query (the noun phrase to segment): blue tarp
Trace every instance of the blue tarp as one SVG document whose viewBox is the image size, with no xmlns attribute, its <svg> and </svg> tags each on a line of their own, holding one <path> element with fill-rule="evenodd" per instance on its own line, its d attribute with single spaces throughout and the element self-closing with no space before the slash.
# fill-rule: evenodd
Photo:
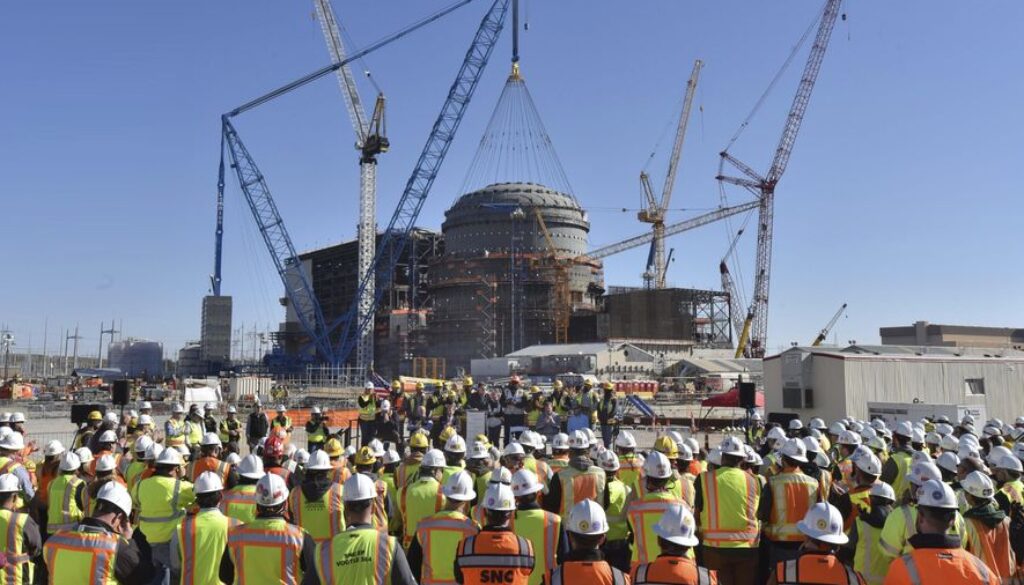
<svg viewBox="0 0 1024 585">
<path fill-rule="evenodd" d="M 636 395 L 630 395 L 626 397 L 630 404 L 644 415 L 649 417 L 654 418 L 655 414 L 650 405 L 649 405 Z"/>
</svg>

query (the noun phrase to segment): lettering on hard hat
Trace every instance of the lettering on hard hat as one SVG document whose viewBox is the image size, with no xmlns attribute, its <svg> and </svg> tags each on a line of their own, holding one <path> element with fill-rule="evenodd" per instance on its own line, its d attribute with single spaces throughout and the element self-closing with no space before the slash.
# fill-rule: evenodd
<svg viewBox="0 0 1024 585">
<path fill-rule="evenodd" d="M 512 583 L 514 574 L 512 570 L 489 569 L 481 571 L 481 583 Z"/>
</svg>

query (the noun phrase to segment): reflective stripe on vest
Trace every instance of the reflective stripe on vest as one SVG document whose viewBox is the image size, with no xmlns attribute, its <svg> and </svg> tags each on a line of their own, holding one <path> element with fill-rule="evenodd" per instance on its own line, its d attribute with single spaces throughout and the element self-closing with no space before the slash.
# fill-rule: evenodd
<svg viewBox="0 0 1024 585">
<path fill-rule="evenodd" d="M 83 485 L 84 481 L 72 474 L 62 474 L 52 481 L 49 486 L 50 494 L 47 515 L 47 532 L 53 534 L 61 530 L 71 530 L 84 516 L 84 511 L 80 509 L 75 496 L 78 490 L 78 486 Z M 83 493 L 87 491 L 83 489 Z"/>
<path fill-rule="evenodd" d="M 579 579 L 585 579 L 590 581 L 590 585 L 599 585 L 604 579 L 608 579 L 609 575 L 595 574 L 593 570 L 599 568 L 606 569 L 610 576 L 611 585 L 626 585 L 626 580 L 622 572 L 612 567 L 606 562 L 589 562 L 569 561 L 551 571 L 550 585 L 564 585 L 563 581 L 567 580 L 571 583 Z M 571 571 L 583 574 L 576 574 L 564 576 L 564 574 Z"/>
<path fill-rule="evenodd" d="M 669 492 L 653 492 L 642 500 L 634 501 L 628 505 L 626 514 L 634 535 L 631 558 L 634 563 L 646 563 L 653 562 L 660 553 L 660 547 L 656 536 L 653 532 L 653 527 L 671 505 L 686 505 L 681 500 L 677 500 Z"/>
<path fill-rule="evenodd" d="M 327 541 L 319 545 L 316 552 L 316 571 L 322 585 L 340 585 L 344 580 L 364 585 L 365 581 L 352 573 L 359 571 L 352 561 L 346 561 L 343 571 L 335 572 L 336 563 L 334 559 L 339 556 L 346 558 L 350 556 L 357 557 L 366 547 L 364 539 L 371 536 L 376 540 L 372 546 L 375 552 L 375 558 L 372 562 L 373 566 L 374 585 L 388 585 L 392 562 L 391 555 L 393 546 L 391 538 L 385 532 L 363 528 L 343 532 L 338 538 Z M 357 558 L 357 562 L 362 562 L 362 558 Z M 336 551 L 336 545 L 340 550 Z"/>
<path fill-rule="evenodd" d="M 25 551 L 23 539 L 25 526 L 28 519 L 28 514 L 0 509 L 0 550 L 6 562 L 2 570 L 3 579 L 0 581 L 6 585 L 22 585 L 23 568 L 25 563 L 29 562 L 31 558 Z"/>
<path fill-rule="evenodd" d="M 643 564 L 636 567 L 636 576 L 633 585 L 666 585 L 666 583 L 684 583 L 684 581 L 671 581 L 661 578 L 654 580 L 649 578 L 650 569 L 655 563 Z M 697 575 L 697 585 L 711 585 L 712 582 L 709 570 L 703 567 L 695 567 Z"/>
<path fill-rule="evenodd" d="M 91 575 L 90 584 L 99 585 L 115 583 L 114 576 L 116 553 L 119 541 L 118 536 L 104 532 L 83 531 L 81 526 L 72 531 L 62 531 L 49 537 L 44 547 L 44 558 L 49 571 L 51 583 L 71 583 L 82 582 L 83 575 Z"/>
<path fill-rule="evenodd" d="M 586 499 L 590 499 L 596 502 L 604 502 L 605 476 L 599 469 L 591 468 L 586 471 L 581 471 L 573 467 L 568 467 L 559 472 L 558 476 L 562 490 L 562 500 L 559 515 L 566 518 L 569 512 L 576 504 Z"/>
<path fill-rule="evenodd" d="M 420 585 L 452 585 L 456 582 L 452 573 L 453 563 L 460 541 L 478 533 L 475 522 L 461 514 L 443 512 L 421 521 L 416 529 L 416 538 L 421 546 L 423 554 L 422 572 Z M 440 545 L 452 540 L 443 536 L 455 536 L 455 546 L 449 549 Z M 450 576 L 442 579 L 439 575 Z"/>
<path fill-rule="evenodd" d="M 280 563 L 279 577 L 281 585 L 298 585 L 301 579 L 300 557 L 304 541 L 303 530 L 280 519 L 265 521 L 259 520 L 228 530 L 228 546 L 234 563 L 239 585 L 245 585 L 247 581 L 245 574 L 248 570 L 246 562 L 248 549 L 253 548 L 252 555 L 258 562 L 273 562 Z M 265 582 L 268 577 L 267 573 L 253 576 L 252 582 Z M 266 548 L 279 549 L 279 555 L 264 554 Z"/>
<path fill-rule="evenodd" d="M 181 569 L 181 585 L 196 585 L 198 576 L 198 584 L 217 583 L 219 565 L 227 542 L 227 530 L 240 524 L 237 520 L 229 518 L 214 510 L 201 512 L 187 517 L 180 523 L 177 529 L 179 537 L 179 558 Z"/>
<path fill-rule="evenodd" d="M 256 508 L 257 503 L 254 484 L 243 484 L 224 492 L 222 499 L 219 506 L 222 512 L 226 515 L 244 522 L 249 522 L 255 518 Z"/>
<path fill-rule="evenodd" d="M 607 482 L 606 487 L 608 502 L 608 506 L 606 510 L 606 516 L 609 527 L 607 534 L 607 541 L 625 540 L 628 535 L 628 529 L 625 509 L 629 493 L 629 488 L 616 478 Z"/>
<path fill-rule="evenodd" d="M 138 518 L 140 522 L 145 522 L 160 523 L 173 521 L 182 516 L 183 514 L 178 505 L 180 495 L 181 479 L 176 479 L 173 487 L 169 503 L 172 513 L 168 516 L 142 516 L 141 512 Z"/>
<path fill-rule="evenodd" d="M 776 567 L 776 578 L 778 585 L 799 585 L 803 583 L 817 583 L 821 582 L 818 575 L 808 576 L 801 580 L 800 573 L 800 563 L 803 557 L 800 558 L 778 563 Z M 861 582 L 856 572 L 852 568 L 845 564 L 839 562 L 839 566 L 844 570 L 847 585 L 856 585 Z M 825 555 L 804 555 L 808 557 Z"/>
<path fill-rule="evenodd" d="M 736 468 L 723 467 L 715 470 L 710 470 L 701 475 L 704 503 L 701 513 L 701 541 L 705 546 L 729 548 L 750 548 L 757 545 L 759 534 L 759 528 L 756 514 L 759 500 L 758 485 L 755 479 L 748 474 Z M 738 501 L 719 501 L 722 488 L 721 482 L 728 481 L 735 482 L 740 479 L 744 484 L 743 491 L 739 492 L 736 485 L 730 493 L 730 498 L 743 497 Z M 722 513 L 735 514 L 739 512 L 743 515 L 737 519 L 743 522 L 723 522 Z"/>
<path fill-rule="evenodd" d="M 439 483 L 432 478 L 421 478 L 403 488 L 399 502 L 399 506 L 403 524 L 403 547 L 408 548 L 411 544 L 418 522 L 439 512 L 444 506 L 445 499 Z M 410 490 L 414 491 L 414 496 L 423 499 L 414 501 L 410 511 L 408 499 Z M 433 502 L 433 510 L 426 509 L 430 502 L 423 496 L 428 496 Z"/>
<path fill-rule="evenodd" d="M 926 582 L 922 580 L 919 568 L 912 554 L 902 556 L 900 560 L 903 562 L 911 585 L 933 585 L 931 581 Z M 992 579 L 989 569 L 980 559 L 968 553 L 966 553 L 959 557 L 961 561 L 965 557 L 969 559 L 977 572 L 981 577 L 983 583 L 989 583 Z M 930 549 L 933 551 L 942 549 Z"/>
<path fill-rule="evenodd" d="M 341 484 L 332 483 L 320 499 L 313 501 L 308 501 L 300 486 L 292 490 L 288 500 L 292 520 L 295 525 L 303 527 L 318 544 L 329 539 L 345 530 L 344 512 L 342 499 L 343 489 Z"/>
<path fill-rule="evenodd" d="M 1012 577 L 1015 570 L 1013 553 L 1011 548 L 1009 528 L 1010 520 L 1006 517 L 997 525 L 990 527 L 977 518 L 971 518 L 967 520 L 968 526 L 968 540 L 966 548 L 971 553 L 978 557 L 998 576 L 1006 580 Z"/>
<path fill-rule="evenodd" d="M 802 542 L 806 538 L 797 528 L 797 523 L 802 520 L 813 503 L 817 500 L 818 482 L 798 470 L 794 472 L 782 472 L 770 478 L 768 482 L 771 489 L 772 505 L 769 523 L 766 528 L 766 536 L 773 541 Z"/>
<path fill-rule="evenodd" d="M 535 571 L 531 573 L 529 581 L 531 585 L 536 585 L 542 582 L 544 574 L 556 567 L 555 556 L 558 545 L 558 536 L 561 520 L 559 516 L 541 509 L 523 510 L 514 513 L 509 529 L 530 541 L 536 554 L 543 554 L 543 565 L 535 562 Z"/>
</svg>

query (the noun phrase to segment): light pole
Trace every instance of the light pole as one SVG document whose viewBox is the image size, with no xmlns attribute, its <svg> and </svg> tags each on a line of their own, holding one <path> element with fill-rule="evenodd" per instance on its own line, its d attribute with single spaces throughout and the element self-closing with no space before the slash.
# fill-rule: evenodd
<svg viewBox="0 0 1024 585">
<path fill-rule="evenodd" d="M 0 343 L 2 343 L 4 347 L 4 370 L 3 381 L 6 382 L 9 378 L 9 362 L 10 348 L 14 341 L 14 337 L 12 333 L 5 331 L 0 339 Z"/>
</svg>

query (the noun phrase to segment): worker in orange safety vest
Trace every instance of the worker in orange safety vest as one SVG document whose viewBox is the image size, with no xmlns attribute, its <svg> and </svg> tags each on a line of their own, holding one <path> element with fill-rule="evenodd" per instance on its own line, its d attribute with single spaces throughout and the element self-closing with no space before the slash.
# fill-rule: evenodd
<svg viewBox="0 0 1024 585">
<path fill-rule="evenodd" d="M 510 528 L 510 522 L 515 509 L 515 500 L 511 486 L 501 483 L 490 483 L 483 498 L 486 520 L 483 529 L 476 535 L 468 537 L 459 543 L 455 564 L 455 578 L 457 583 L 464 585 L 478 585 L 498 583 L 505 585 L 527 585 L 535 564 L 534 548 L 528 540 L 514 533 Z"/>
<path fill-rule="evenodd" d="M 584 583 L 591 585 L 629 585 L 629 579 L 624 573 L 604 560 L 601 550 L 609 525 L 604 511 L 598 503 L 591 500 L 584 500 L 573 507 L 567 520 L 567 531 L 571 549 L 560 564 L 544 577 L 546 585 L 562 585 Z"/>
<path fill-rule="evenodd" d="M 775 563 L 767 585 L 803 584 L 826 585 L 865 585 L 864 578 L 837 557 L 838 548 L 847 543 L 849 539 L 843 531 L 843 518 L 838 509 L 827 503 L 815 503 L 808 511 L 804 518 L 797 524 L 797 528 L 805 538 L 798 551 L 798 557 Z"/>
<path fill-rule="evenodd" d="M 693 558 L 692 549 L 700 543 L 696 535 L 696 522 L 692 514 L 686 506 L 681 504 L 671 504 L 653 528 L 661 553 L 649 562 L 636 565 L 632 571 L 632 585 L 717 585 L 718 581 L 717 572 L 697 565 Z"/>
</svg>

